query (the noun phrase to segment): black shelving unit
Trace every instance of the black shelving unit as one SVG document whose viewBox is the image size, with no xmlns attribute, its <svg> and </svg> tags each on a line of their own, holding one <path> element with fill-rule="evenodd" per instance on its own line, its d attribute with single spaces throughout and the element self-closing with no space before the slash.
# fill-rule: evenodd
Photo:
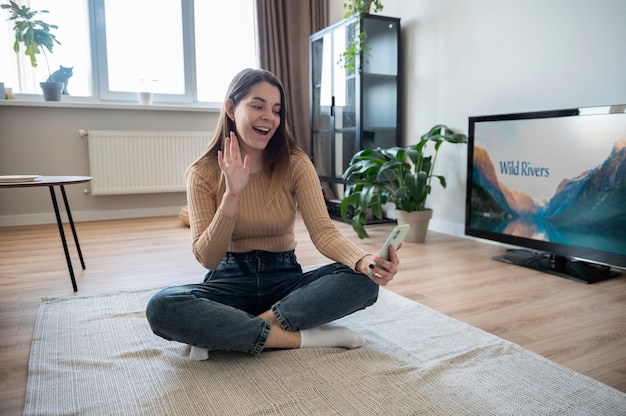
<svg viewBox="0 0 626 416">
<path fill-rule="evenodd" d="M 364 148 L 391 147 L 399 144 L 399 113 L 400 101 L 399 92 L 400 70 L 399 54 L 400 36 L 400 18 L 366 14 L 358 18 L 341 21 L 310 36 L 309 41 L 311 129 L 310 134 L 312 159 L 323 185 L 329 211 L 333 217 L 338 216 L 338 206 L 346 183 L 341 178 L 353 155 Z M 349 72 L 338 62 L 350 39 L 361 31 L 365 32 L 366 46 L 357 60 L 354 70 Z"/>
</svg>

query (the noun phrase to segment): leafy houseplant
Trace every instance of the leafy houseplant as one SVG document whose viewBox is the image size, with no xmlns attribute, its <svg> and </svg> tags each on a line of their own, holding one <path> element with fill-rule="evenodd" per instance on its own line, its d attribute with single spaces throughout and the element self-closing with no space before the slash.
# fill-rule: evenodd
<svg viewBox="0 0 626 416">
<path fill-rule="evenodd" d="M 0 5 L 1 8 L 9 10 L 10 16 L 8 20 L 14 22 L 15 41 L 12 47 L 17 54 L 20 50 L 20 45 L 24 46 L 24 52 L 30 59 L 31 67 L 38 67 L 37 55 L 42 52 L 46 60 L 46 64 L 49 77 L 51 76 L 46 50 L 52 54 L 54 44 L 60 44 L 56 37 L 51 31 L 58 28 L 58 26 L 47 23 L 37 18 L 37 15 L 48 13 L 48 10 L 32 10 L 26 6 L 21 6 L 11 0 L 6 4 Z M 60 95 L 63 88 L 63 83 L 46 81 L 40 84 L 44 92 L 44 99 L 49 100 L 46 94 L 46 84 L 51 84 L 52 89 L 59 90 L 52 97 L 54 101 L 60 100 Z"/>
<path fill-rule="evenodd" d="M 366 44 L 366 33 L 362 30 L 359 31 L 354 33 L 354 38 L 349 41 L 345 50 L 340 55 L 338 64 L 344 67 L 349 72 L 354 72 L 356 65 L 356 60 L 362 52 L 368 51 Z M 366 13 L 370 13 L 373 5 L 373 12 L 378 12 L 383 10 L 383 6 L 381 0 L 353 0 L 344 4 L 345 14 L 343 19 L 350 19 L 354 17 L 359 17 Z"/>
<path fill-rule="evenodd" d="M 352 226 L 360 238 L 369 237 L 364 227 L 371 215 L 379 219 L 383 219 L 382 206 L 387 203 L 395 204 L 396 210 L 406 212 L 427 211 L 426 200 L 431 191 L 431 179 L 436 178 L 444 189 L 447 185 L 444 176 L 432 174 L 439 149 L 444 142 L 457 143 L 467 143 L 467 136 L 453 131 L 444 125 L 436 125 L 420 138 L 419 142 L 405 148 L 397 147 L 388 148 L 364 149 L 354 155 L 349 166 L 343 174 L 342 179 L 350 183 L 346 190 L 340 206 L 342 218 L 347 222 L 350 213 Z M 427 155 L 426 151 L 429 144 L 433 145 L 434 153 Z"/>
</svg>

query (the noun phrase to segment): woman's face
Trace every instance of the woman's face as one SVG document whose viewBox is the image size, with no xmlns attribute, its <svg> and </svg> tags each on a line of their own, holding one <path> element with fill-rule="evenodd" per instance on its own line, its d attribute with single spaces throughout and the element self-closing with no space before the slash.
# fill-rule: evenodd
<svg viewBox="0 0 626 416">
<path fill-rule="evenodd" d="M 278 128 L 280 124 L 281 97 L 279 89 L 275 86 L 267 82 L 263 81 L 253 86 L 248 94 L 235 106 L 229 101 L 228 115 L 234 118 L 240 145 L 248 154 L 251 150 L 263 151 Z"/>
</svg>

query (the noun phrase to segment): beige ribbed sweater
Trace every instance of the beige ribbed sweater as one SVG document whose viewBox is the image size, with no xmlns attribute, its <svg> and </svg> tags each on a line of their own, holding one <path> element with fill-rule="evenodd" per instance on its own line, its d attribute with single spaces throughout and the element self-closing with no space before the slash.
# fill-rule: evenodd
<svg viewBox="0 0 626 416">
<path fill-rule="evenodd" d="M 269 177 L 263 172 L 251 173 L 249 182 L 239 198 L 236 216 L 231 217 L 219 210 L 222 195 L 217 195 L 217 191 L 220 171 L 216 161 L 210 161 L 205 158 L 190 167 L 187 177 L 187 193 L 193 252 L 199 262 L 207 269 L 215 269 L 226 252 L 247 252 L 255 250 L 262 250 L 270 252 L 283 252 L 295 249 L 297 243 L 295 239 L 294 228 L 297 210 L 299 209 L 312 241 L 321 253 L 332 260 L 349 266 L 354 269 L 358 261 L 368 254 L 357 247 L 342 235 L 336 228 L 328 214 L 317 174 L 307 155 L 301 152 L 296 152 L 290 156 L 290 167 L 288 177 L 284 187 L 284 198 L 277 198 L 270 206 L 266 203 L 270 182 Z"/>
</svg>

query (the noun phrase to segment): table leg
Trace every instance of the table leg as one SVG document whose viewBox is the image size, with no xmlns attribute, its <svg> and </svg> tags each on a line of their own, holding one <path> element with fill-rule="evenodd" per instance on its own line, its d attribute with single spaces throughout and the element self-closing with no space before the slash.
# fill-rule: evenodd
<svg viewBox="0 0 626 416">
<path fill-rule="evenodd" d="M 77 292 L 77 286 L 69 253 L 62 222 L 56 197 L 53 185 L 50 185 L 49 188 L 52 201 L 60 234 L 64 250 L 69 272 L 71 279 L 74 292 Z"/>
<path fill-rule="evenodd" d="M 86 268 L 82 253 L 77 235 L 70 208 L 64 187 L 64 185 L 60 185 L 60 187 L 62 194 L 66 211 L 69 221 L 73 235 L 73 236 L 78 253 L 81 264 L 83 270 L 87 269 Z"/>
</svg>

